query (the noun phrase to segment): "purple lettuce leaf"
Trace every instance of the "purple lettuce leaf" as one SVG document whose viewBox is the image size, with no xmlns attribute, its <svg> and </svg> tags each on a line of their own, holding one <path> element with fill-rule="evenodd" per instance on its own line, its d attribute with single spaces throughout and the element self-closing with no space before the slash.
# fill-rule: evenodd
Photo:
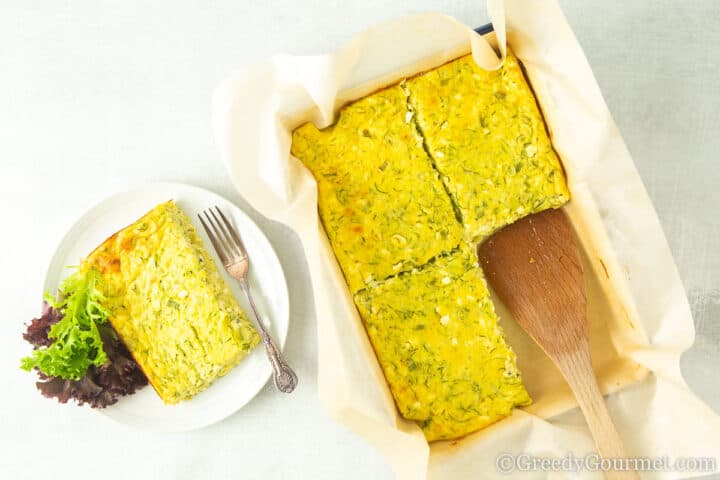
<svg viewBox="0 0 720 480">
<path fill-rule="evenodd" d="M 46 376 L 36 368 L 40 381 L 35 383 L 39 391 L 48 398 L 55 398 L 61 403 L 67 403 L 71 398 L 79 405 L 88 404 L 93 408 L 102 408 L 116 403 L 119 397 L 132 394 L 147 384 L 147 379 L 111 326 L 104 324 L 98 326 L 104 349 L 107 355 L 107 361 L 99 367 L 90 366 L 85 376 L 76 381 Z M 61 312 L 44 303 L 41 317 L 32 319 L 22 337 L 36 348 L 52 345 L 52 340 L 48 338 L 49 328 L 63 317 Z"/>
</svg>

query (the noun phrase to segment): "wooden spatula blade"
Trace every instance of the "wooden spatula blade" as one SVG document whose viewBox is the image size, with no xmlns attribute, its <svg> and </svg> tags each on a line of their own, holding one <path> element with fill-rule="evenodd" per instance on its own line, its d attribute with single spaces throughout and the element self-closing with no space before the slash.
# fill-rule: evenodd
<svg viewBox="0 0 720 480">
<path fill-rule="evenodd" d="M 504 228 L 492 236 L 479 247 L 478 254 L 488 280 L 502 301 L 513 313 L 516 320 L 552 357 L 555 353 L 558 333 L 569 336 L 564 343 L 577 343 L 578 335 L 587 336 L 586 315 L 586 302 L 583 278 L 583 271 L 577 247 L 573 239 L 572 226 L 562 210 L 548 210 L 520 220 Z"/>
</svg>

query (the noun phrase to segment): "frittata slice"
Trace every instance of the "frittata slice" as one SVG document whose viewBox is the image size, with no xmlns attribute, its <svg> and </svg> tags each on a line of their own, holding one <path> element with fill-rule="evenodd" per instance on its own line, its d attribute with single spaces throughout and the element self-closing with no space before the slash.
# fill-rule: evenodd
<svg viewBox="0 0 720 480">
<path fill-rule="evenodd" d="M 368 284 L 423 264 L 436 255 L 452 250 L 459 244 L 463 231 L 438 175 L 423 148 L 422 140 L 407 113 L 407 98 L 402 88 L 396 85 L 368 96 L 344 108 L 334 126 L 319 130 L 309 122 L 294 131 L 291 152 L 309 168 L 317 181 L 319 213 L 332 247 L 352 293 L 356 292 Z"/>
<path fill-rule="evenodd" d="M 405 273 L 357 293 L 355 301 L 400 413 L 405 418 L 418 421 L 428 441 L 461 437 L 509 415 L 514 406 L 529 404 L 531 400 L 523 385 L 514 354 L 505 342 L 483 277 L 474 254 L 468 245 L 409 273 Z"/>
<path fill-rule="evenodd" d="M 94 268 L 101 272 L 106 284 L 108 305 L 111 311 L 110 322 L 163 401 L 171 405 L 192 397 L 206 388 L 218 377 L 224 375 L 259 343 L 259 337 L 225 283 L 190 220 L 174 202 L 170 201 L 159 205 L 133 224 L 118 232 L 104 242 L 83 262 L 83 268 Z"/>
<path fill-rule="evenodd" d="M 562 167 L 550 141 L 541 113 L 516 57 L 509 50 L 504 65 L 498 71 L 486 71 L 479 68 L 470 54 L 407 81 L 406 86 L 417 123 L 424 138 L 426 146 L 461 214 L 464 225 L 471 238 L 478 240 L 529 214 L 563 205 L 570 198 Z"/>
</svg>

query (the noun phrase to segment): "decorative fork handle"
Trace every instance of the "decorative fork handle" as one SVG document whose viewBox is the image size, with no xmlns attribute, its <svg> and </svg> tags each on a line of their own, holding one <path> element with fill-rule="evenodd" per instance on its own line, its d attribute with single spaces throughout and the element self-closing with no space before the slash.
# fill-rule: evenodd
<svg viewBox="0 0 720 480">
<path fill-rule="evenodd" d="M 263 323 L 254 303 L 247 280 L 238 280 L 241 286 L 246 295 L 260 330 L 261 337 L 271 364 L 273 369 L 273 376 L 274 382 L 278 390 L 285 393 L 290 393 L 296 388 L 298 381 L 297 375 L 287 363 L 284 357 L 267 330 Z"/>
</svg>

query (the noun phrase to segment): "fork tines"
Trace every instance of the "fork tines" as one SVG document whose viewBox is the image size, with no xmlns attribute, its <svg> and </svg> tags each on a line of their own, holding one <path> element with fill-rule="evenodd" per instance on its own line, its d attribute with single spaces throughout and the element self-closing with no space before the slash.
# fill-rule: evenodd
<svg viewBox="0 0 720 480">
<path fill-rule="evenodd" d="M 238 233 L 219 208 L 215 206 L 204 211 L 198 217 L 221 260 L 226 265 L 231 264 L 247 258 L 247 254 L 242 241 Z"/>
</svg>

